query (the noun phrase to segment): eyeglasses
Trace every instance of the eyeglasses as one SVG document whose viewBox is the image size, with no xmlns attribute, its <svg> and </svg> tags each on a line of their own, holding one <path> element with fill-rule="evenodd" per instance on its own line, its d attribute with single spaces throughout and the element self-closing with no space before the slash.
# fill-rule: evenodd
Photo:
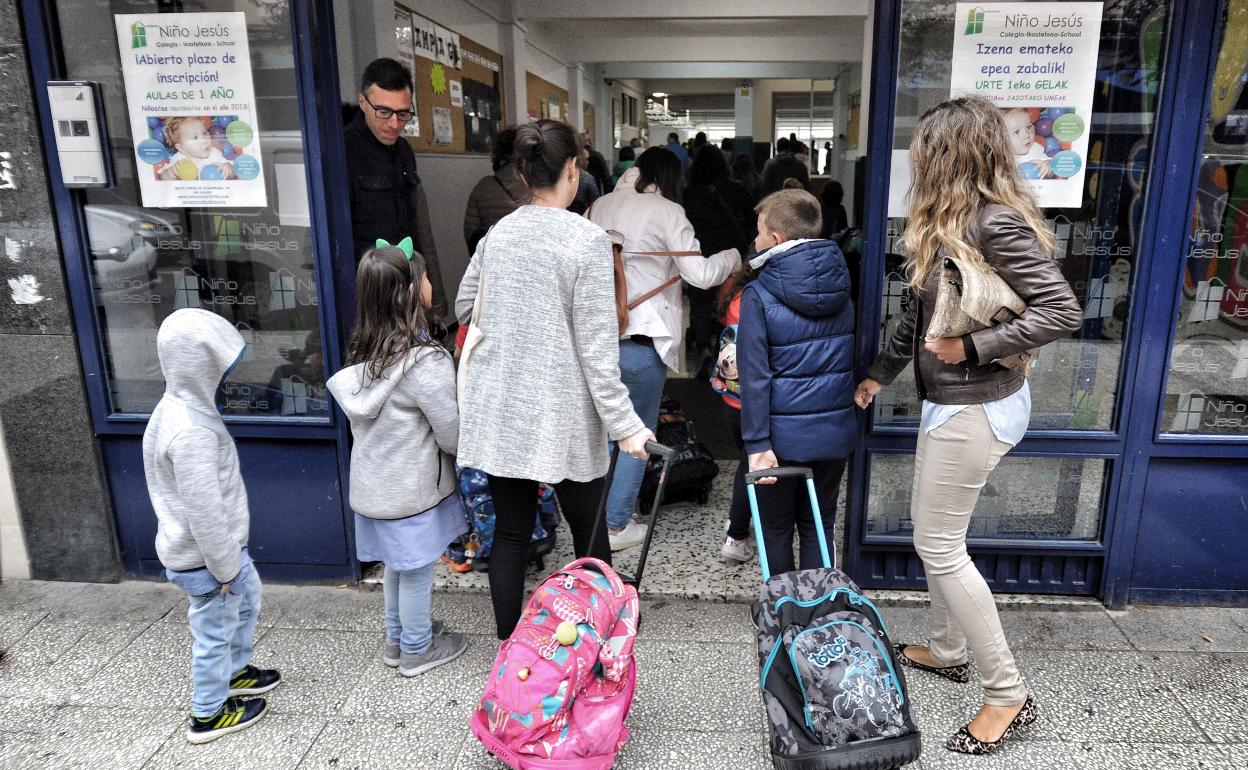
<svg viewBox="0 0 1248 770">
<path fill-rule="evenodd" d="M 397 117 L 405 124 L 414 117 L 414 111 L 410 110 L 395 110 L 384 107 L 379 108 L 372 104 L 366 95 L 360 94 L 364 100 L 375 113 L 378 118 L 382 120 L 388 120 L 392 117 Z"/>
</svg>

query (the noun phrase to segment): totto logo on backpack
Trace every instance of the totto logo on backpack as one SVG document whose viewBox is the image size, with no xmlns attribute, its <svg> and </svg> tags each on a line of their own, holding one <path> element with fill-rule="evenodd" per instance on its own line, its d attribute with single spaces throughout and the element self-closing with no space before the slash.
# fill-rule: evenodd
<svg viewBox="0 0 1248 770">
<path fill-rule="evenodd" d="M 781 770 L 848 770 L 854 768 L 893 768 L 920 758 L 921 736 L 912 716 L 905 682 L 879 610 L 846 575 L 833 567 L 811 473 L 807 468 L 785 467 L 750 473 L 745 477 L 764 581 L 761 598 L 750 608 L 757 630 L 761 688 L 770 728 L 770 746 L 774 766 Z M 795 571 L 772 576 L 768 564 L 754 482 L 770 476 L 783 477 L 805 476 L 825 568 Z"/>
<path fill-rule="evenodd" d="M 609 770 L 629 734 L 624 722 L 632 703 L 636 682 L 635 662 L 632 654 L 637 628 L 639 601 L 634 587 L 624 584 L 610 566 L 594 558 L 578 559 L 550 576 L 536 588 L 513 634 L 501 645 L 470 729 L 491 753 L 515 770 Z"/>
</svg>

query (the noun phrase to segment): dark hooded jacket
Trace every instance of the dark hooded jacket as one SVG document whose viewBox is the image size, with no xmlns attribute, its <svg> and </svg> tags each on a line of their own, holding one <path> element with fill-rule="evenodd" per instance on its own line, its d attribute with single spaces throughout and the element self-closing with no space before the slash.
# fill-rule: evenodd
<svg viewBox="0 0 1248 770">
<path fill-rule="evenodd" d="M 853 397 L 854 308 L 850 294 L 850 278 L 841 251 L 832 240 L 791 241 L 773 248 L 759 276 L 743 290 L 737 340 L 738 369 L 741 383 L 742 431 L 747 451 L 753 454 L 771 449 L 784 461 L 802 463 L 845 458 L 853 451 L 857 427 Z"/>
</svg>

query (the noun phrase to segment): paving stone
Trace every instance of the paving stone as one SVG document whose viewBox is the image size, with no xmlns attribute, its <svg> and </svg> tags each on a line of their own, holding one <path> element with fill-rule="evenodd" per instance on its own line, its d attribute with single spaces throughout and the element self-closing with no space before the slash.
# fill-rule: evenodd
<svg viewBox="0 0 1248 770">
<path fill-rule="evenodd" d="M 381 591 L 363 591 L 353 588 L 338 588 L 323 586 L 285 586 L 274 585 L 265 587 L 263 605 L 272 604 L 275 615 L 274 626 L 278 628 L 384 632 L 384 604 Z"/>
<path fill-rule="evenodd" d="M 1024 732 L 1017 741 L 1012 741 L 996 753 L 986 757 L 969 757 L 944 750 L 943 740 L 925 747 L 922 758 L 923 770 L 962 770 L 973 765 L 976 770 L 1032 770 L 1055 768 L 1070 770 L 1242 770 L 1243 764 L 1231 764 L 1234 760 L 1224 748 L 1206 745 L 1162 744 L 1121 744 L 1081 741 L 1073 743 L 1031 740 Z"/>
<path fill-rule="evenodd" d="M 1248 608 L 1207 608 L 1136 606 L 1124 612 L 1110 612 L 1111 616 L 1136 649 L 1152 651 L 1205 652 L 1248 652 Z"/>
<path fill-rule="evenodd" d="M 183 717 L 172 711 L 148 712 L 138 720 L 131 708 L 63 707 L 56 710 L 41 733 L 0 733 L 0 766 L 9 770 L 26 770 L 30 768 L 52 768 L 68 770 L 124 770 L 141 768 L 166 740 L 182 724 Z"/>
<path fill-rule="evenodd" d="M 269 701 L 272 712 L 282 714 L 301 714 L 319 717 L 336 713 L 347 699 L 349 692 L 358 683 L 361 670 L 378 654 L 383 637 L 376 633 L 275 628 L 271 630 L 256 644 L 253 664 L 262 668 L 276 668 L 282 672 L 283 683 L 270 694 Z"/>
<path fill-rule="evenodd" d="M 750 609 L 748 604 L 736 602 L 727 603 L 703 602 L 645 595 L 642 600 L 641 611 L 642 624 L 639 636 L 648 640 L 723 642 L 745 644 L 753 648 L 756 643 L 756 635 L 750 619 Z"/>
<path fill-rule="evenodd" d="M 488 592 L 468 591 L 438 591 L 434 594 L 432 608 L 432 617 L 442 620 L 450 631 L 467 634 L 495 636 L 496 632 L 492 605 Z"/>
<path fill-rule="evenodd" d="M 616 767 L 620 770 L 641 770 L 651 768 L 680 768 L 684 770 L 722 770 L 728 766 L 736 770 L 766 770 L 772 766 L 766 735 L 756 731 L 715 733 L 648 730 L 644 727 L 638 727 L 620 753 Z"/>
<path fill-rule="evenodd" d="M 76 620 L 50 615 L 8 649 L 3 665 L 3 692 L 6 697 L 35 699 L 43 701 L 57 702 L 67 697 L 108 664 L 150 625 L 146 623 L 104 623 Z"/>
<path fill-rule="evenodd" d="M 356 683 L 349 692 L 341 710 L 344 715 L 363 718 L 375 718 L 381 715 L 418 720 L 434 714 L 449 724 L 457 724 L 466 730 L 470 716 L 478 703 L 498 650 L 498 643 L 494 636 L 470 635 L 468 648 L 460 658 L 416 677 L 403 677 L 394 669 L 386 667 L 381 661 L 379 651 L 356 673 Z"/>
<path fill-rule="evenodd" d="M 90 678 L 67 695 L 64 702 L 79 705 L 110 706 L 121 703 L 137 710 L 176 709 L 184 712 L 189 711 L 191 688 L 190 672 L 192 638 L 188 627 L 167 623 L 153 623 Z"/>
<path fill-rule="evenodd" d="M 450 768 L 469 734 L 463 726 L 448 726 L 427 720 L 347 718 L 329 720 L 298 766 L 302 770 L 313 768 L 330 768 L 336 770 L 409 770 L 416 768 Z"/>
<path fill-rule="evenodd" d="M 14 646 L 32 629 L 47 616 L 48 612 L 37 609 L 21 611 L 10 611 L 9 607 L 4 607 L 4 611 L 0 613 L 0 649 L 7 649 Z M 0 658 L 0 674 L 4 673 L 7 663 L 4 659 Z"/>
<path fill-rule="evenodd" d="M 297 716 L 268 713 L 258 723 L 241 732 L 221 737 L 208 744 L 194 745 L 185 740 L 185 723 L 181 724 L 142 768 L 146 770 L 217 768 L 239 767 L 241 760 L 249 767 L 271 770 L 294 770 L 324 728 L 325 722 Z"/>
<path fill-rule="evenodd" d="M 164 616 L 182 595 L 177 588 L 166 583 L 131 581 L 121 584 L 74 583 L 50 581 L 9 581 L 0 586 L 0 605 L 5 613 L 31 612 L 81 620 L 94 620 L 110 622 L 153 622 Z"/>
<path fill-rule="evenodd" d="M 759 729 L 765 727 L 762 701 L 759 692 L 757 655 L 752 645 L 709 643 L 679 643 L 650 640 L 642 635 L 635 646 L 638 669 L 638 684 L 629 725 L 658 731 L 678 726 L 689 732 L 720 732 Z"/>
<path fill-rule="evenodd" d="M 1159 653 L 1151 657 L 1155 664 L 1166 671 L 1168 689 L 1184 704 L 1188 713 L 1215 743 L 1248 744 L 1248 720 L 1245 716 L 1245 709 L 1248 704 L 1248 654 L 1187 655 Z"/>
</svg>

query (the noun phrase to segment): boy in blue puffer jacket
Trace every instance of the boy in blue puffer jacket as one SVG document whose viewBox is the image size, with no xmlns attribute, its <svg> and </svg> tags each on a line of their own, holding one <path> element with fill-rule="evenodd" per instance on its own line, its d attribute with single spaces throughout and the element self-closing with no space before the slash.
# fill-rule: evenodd
<svg viewBox="0 0 1248 770">
<path fill-rule="evenodd" d="M 819 200 L 803 190 L 787 189 L 769 195 L 758 205 L 756 255 L 749 264 L 762 272 L 742 293 L 736 357 L 741 386 L 742 432 L 751 472 L 790 464 L 812 468 L 825 531 L 830 534 L 835 520 L 837 493 L 847 458 L 854 448 L 857 426 L 853 400 L 854 309 L 850 293 L 850 277 L 842 253 L 833 241 L 818 239 L 822 226 Z M 789 478 L 764 480 L 756 490 L 765 545 L 773 575 L 794 570 L 792 542 L 795 529 L 800 533 L 800 560 L 802 570 L 823 566 L 805 482 Z"/>
</svg>

